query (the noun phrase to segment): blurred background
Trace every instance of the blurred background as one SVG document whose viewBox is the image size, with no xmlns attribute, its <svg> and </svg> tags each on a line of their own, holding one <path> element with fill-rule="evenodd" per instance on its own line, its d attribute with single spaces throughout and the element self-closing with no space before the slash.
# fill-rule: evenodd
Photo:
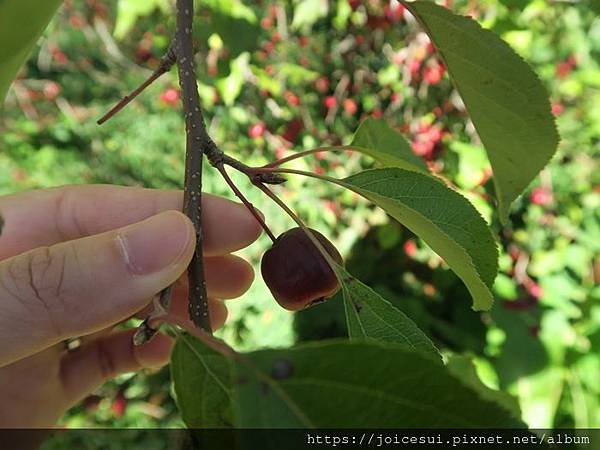
<svg viewBox="0 0 600 450">
<path fill-rule="evenodd" d="M 411 141 L 413 150 L 440 176 L 471 200 L 497 233 L 501 252 L 494 310 L 484 314 L 471 312 L 469 293 L 459 280 L 421 240 L 352 193 L 316 181 L 292 178 L 276 192 L 312 226 L 331 238 L 345 256 L 349 270 L 408 314 L 445 352 L 473 356 L 479 376 L 485 384 L 517 396 L 524 420 L 532 427 L 600 427 L 600 99 L 600 6 L 592 0 L 556 1 L 530 0 L 445 0 L 444 5 L 475 19 L 504 38 L 535 68 L 547 87 L 562 138 L 558 154 L 513 207 L 510 227 L 500 228 L 494 210 L 489 162 L 462 104 L 430 42 L 409 14 L 394 0 L 202 0 L 196 22 L 200 92 L 212 136 L 224 150 L 250 164 L 260 164 L 316 146 L 347 143 L 363 117 L 383 118 Z M 176 71 L 164 76 L 117 116 L 100 128 L 94 121 L 147 76 L 168 47 L 174 24 L 171 0 L 67 0 L 58 13 L 9 92 L 0 120 L 0 194 L 72 183 L 105 183 L 163 188 L 183 187 L 184 136 Z M 231 319 L 220 335 L 238 349 L 290 346 L 296 342 L 345 335 L 343 308 L 339 298 L 294 316 L 274 303 L 257 270 L 257 282 L 242 299 L 229 302 Z M 158 372 L 123 376 L 103 387 L 61 421 L 65 427 L 182 427 L 171 392 L 168 368 Z M 368 159 L 347 152 L 297 161 L 295 167 L 341 177 L 373 165 Z M 292 222 L 240 176 L 233 178 L 264 215 L 276 235 L 292 226 Z M 205 166 L 204 188 L 207 192 L 232 197 L 218 173 Z M 241 254 L 257 266 L 270 241 L 265 236 Z"/>
</svg>

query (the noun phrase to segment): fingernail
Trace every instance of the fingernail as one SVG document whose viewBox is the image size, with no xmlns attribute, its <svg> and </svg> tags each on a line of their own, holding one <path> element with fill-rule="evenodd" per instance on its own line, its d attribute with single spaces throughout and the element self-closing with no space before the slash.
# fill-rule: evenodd
<svg viewBox="0 0 600 450">
<path fill-rule="evenodd" d="M 192 238 L 191 228 L 182 214 L 174 211 L 167 211 L 126 229 L 119 233 L 117 239 L 120 245 L 124 258 L 131 273 L 135 275 L 145 275 L 154 273 L 179 262 L 189 245 Z"/>
</svg>

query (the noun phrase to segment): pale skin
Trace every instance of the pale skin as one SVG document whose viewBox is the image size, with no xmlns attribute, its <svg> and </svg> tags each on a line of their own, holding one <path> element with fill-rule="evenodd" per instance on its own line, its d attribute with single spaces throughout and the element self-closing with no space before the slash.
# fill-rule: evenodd
<svg viewBox="0 0 600 450">
<path fill-rule="evenodd" d="M 195 235 L 192 223 L 181 212 L 182 192 L 165 191 L 100 185 L 55 188 L 0 197 L 0 211 L 6 222 L 0 240 L 0 399 L 0 427 L 53 427 L 65 412 L 110 379 L 122 373 L 160 367 L 168 363 L 174 340 L 161 333 L 148 344 L 136 348 L 132 343 L 133 330 L 113 330 L 114 326 L 133 316 L 144 317 L 154 294 L 174 282 L 173 312 L 183 318 L 187 315 L 187 282 L 184 272 L 193 254 Z M 247 246 L 257 239 L 261 230 L 254 217 L 241 205 L 218 197 L 203 195 L 204 252 L 212 328 L 222 327 L 228 314 L 223 300 L 238 297 L 248 289 L 254 277 L 252 267 L 241 258 L 230 253 Z M 66 352 L 64 340 L 81 336 L 82 347 L 72 352 Z"/>
</svg>

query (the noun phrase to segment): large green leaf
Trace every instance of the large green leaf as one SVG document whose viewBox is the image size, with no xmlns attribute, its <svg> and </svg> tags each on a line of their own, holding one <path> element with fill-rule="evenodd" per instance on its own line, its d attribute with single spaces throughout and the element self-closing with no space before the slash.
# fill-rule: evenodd
<svg viewBox="0 0 600 450">
<path fill-rule="evenodd" d="M 186 425 L 195 427 L 222 426 L 227 422 L 217 418 L 225 411 L 234 410 L 234 427 L 242 428 L 413 427 L 523 427 L 522 423 L 495 402 L 485 398 L 441 364 L 428 356 L 399 345 L 369 341 L 329 341 L 299 346 L 291 349 L 266 350 L 226 357 L 215 353 L 201 342 L 187 335 L 181 335 L 178 340 L 172 362 L 175 388 Z M 226 382 L 226 390 L 219 386 Z M 228 395 L 214 394 L 225 391 Z"/>
<path fill-rule="evenodd" d="M 487 225 L 477 211 L 464 197 L 447 187 L 440 181 L 432 176 L 398 168 L 385 168 L 365 171 L 335 182 L 358 193 L 379 206 L 425 241 L 430 247 L 442 257 L 449 266 L 463 281 L 473 297 L 473 310 L 487 310 L 491 308 L 493 300 L 490 290 L 497 272 L 497 246 Z"/>
<path fill-rule="evenodd" d="M 348 273 L 343 267 L 336 268 L 340 276 L 349 335 L 351 339 L 369 338 L 384 342 L 397 343 L 413 350 L 417 350 L 434 355 L 439 359 L 439 353 L 429 338 L 417 327 L 415 323 L 402 312 L 370 288 Z"/>
<path fill-rule="evenodd" d="M 462 98 L 489 156 L 492 167 L 501 220 L 506 221 L 511 202 L 523 191 L 550 159 L 556 150 L 559 138 L 551 111 L 548 95 L 540 80 L 527 63 L 493 32 L 482 29 L 478 23 L 466 17 L 458 16 L 431 1 L 402 2 L 423 26 L 447 65 L 448 72 Z"/>
<path fill-rule="evenodd" d="M 422 159 L 417 157 L 412 151 L 409 144 L 403 136 L 397 131 L 388 126 L 384 120 L 379 120 L 371 117 L 364 120 L 360 125 L 355 134 L 350 146 L 359 151 L 372 157 L 385 166 L 396 167 L 428 173 L 427 168 Z"/>
<path fill-rule="evenodd" d="M 405 427 L 519 427 L 524 425 L 495 403 L 484 399 L 452 375 L 444 366 L 425 356 L 401 346 L 361 341 L 328 341 L 282 350 L 264 350 L 244 355 L 248 362 L 235 361 L 235 390 L 239 414 L 237 426 L 244 428 L 268 428 L 305 426 L 370 428 Z"/>
<path fill-rule="evenodd" d="M 62 2 L 61 0 L 46 0 L 42 1 L 30 0 L 0 0 L 0 104 L 3 103 L 7 91 L 22 64 L 24 63 L 37 40 Z"/>
<path fill-rule="evenodd" d="M 181 335 L 177 341 L 171 357 L 171 371 L 178 405 L 183 419 L 187 426 L 191 428 L 218 428 L 232 426 L 233 422 L 231 401 L 232 395 L 231 379 L 232 373 L 230 360 L 206 346 L 196 339 L 186 335 Z"/>
<path fill-rule="evenodd" d="M 448 359 L 446 366 L 450 372 L 463 381 L 468 386 L 477 392 L 483 398 L 496 403 L 507 410 L 515 417 L 520 417 L 521 413 L 518 400 L 506 392 L 492 389 L 483 384 L 478 375 L 473 361 L 469 357 L 461 355 L 451 355 Z"/>
</svg>

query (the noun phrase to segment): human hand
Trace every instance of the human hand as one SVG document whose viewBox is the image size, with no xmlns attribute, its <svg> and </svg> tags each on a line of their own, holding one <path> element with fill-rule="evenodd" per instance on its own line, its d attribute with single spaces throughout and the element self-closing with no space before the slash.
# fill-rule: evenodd
<svg viewBox="0 0 600 450">
<path fill-rule="evenodd" d="M 163 191 L 102 185 L 66 187 L 22 193 L 0 198 L 0 208 L 5 224 L 0 241 L 0 427 L 52 427 L 64 412 L 108 380 L 121 373 L 162 366 L 168 362 L 173 343 L 170 337 L 159 334 L 148 344 L 137 347 L 131 343 L 135 330 L 112 331 L 112 327 L 138 313 L 143 317 L 153 296 L 178 279 L 173 294 L 172 313 L 187 317 L 187 279 L 181 276 L 192 258 L 195 242 L 193 224 L 181 212 L 182 194 L 178 191 Z M 212 327 L 217 329 L 224 323 L 228 311 L 221 300 L 240 296 L 249 288 L 254 276 L 252 267 L 242 259 L 229 253 L 251 244 L 260 235 L 260 226 L 243 206 L 218 197 L 203 195 L 203 218 L 205 266 Z M 63 341 L 73 337 L 82 337 L 82 346 L 73 352 L 67 352 Z"/>
</svg>

